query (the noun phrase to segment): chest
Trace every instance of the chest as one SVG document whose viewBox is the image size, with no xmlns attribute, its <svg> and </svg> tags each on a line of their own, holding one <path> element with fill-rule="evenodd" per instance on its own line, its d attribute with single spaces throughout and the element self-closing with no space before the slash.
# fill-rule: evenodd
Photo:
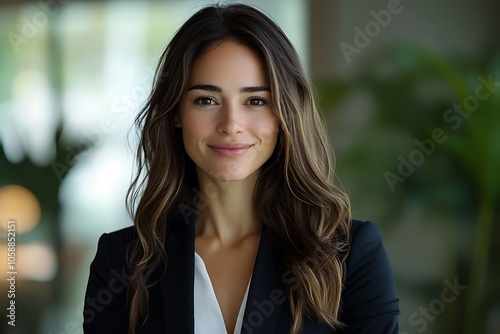
<svg viewBox="0 0 500 334">
<path fill-rule="evenodd" d="M 258 238 L 235 247 L 228 248 L 216 247 L 202 240 L 197 240 L 195 249 L 198 254 L 202 258 L 223 317 L 228 333 L 233 333 L 240 308 L 254 268 L 256 255 L 258 248 Z"/>
</svg>

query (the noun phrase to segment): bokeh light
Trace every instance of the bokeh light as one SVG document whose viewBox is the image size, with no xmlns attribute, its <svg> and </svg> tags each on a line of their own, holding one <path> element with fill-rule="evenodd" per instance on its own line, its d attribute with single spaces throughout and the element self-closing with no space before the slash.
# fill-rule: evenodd
<svg viewBox="0 0 500 334">
<path fill-rule="evenodd" d="M 0 222 L 2 222 L 0 225 L 3 229 L 6 229 L 8 220 L 16 220 L 16 233 L 24 233 L 30 231 L 39 223 L 41 214 L 41 207 L 39 202 L 35 195 L 30 190 L 18 185 L 9 185 L 0 187 Z"/>
<path fill-rule="evenodd" d="M 16 250 L 16 269 L 18 279 L 37 281 L 40 282 L 48 282 L 54 279 L 57 272 L 58 264 L 55 251 L 49 246 L 39 243 L 34 243 L 32 244 L 18 244 Z M 2 275 L 2 282 L 4 282 L 6 273 L 8 272 L 6 254 L 7 256 L 7 245 L 1 245 L 0 248 L 0 268 Z"/>
</svg>

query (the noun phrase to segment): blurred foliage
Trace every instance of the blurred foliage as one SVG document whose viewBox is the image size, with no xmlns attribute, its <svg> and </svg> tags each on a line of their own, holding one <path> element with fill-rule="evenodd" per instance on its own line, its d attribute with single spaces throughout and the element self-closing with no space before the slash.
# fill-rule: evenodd
<svg viewBox="0 0 500 334">
<path fill-rule="evenodd" d="M 26 157 L 18 163 L 11 163 L 5 154 L 2 143 L 0 143 L 0 186 L 15 184 L 23 186 L 32 191 L 40 202 L 42 209 L 42 223 L 26 235 L 18 236 L 17 243 L 21 245 L 29 241 L 37 241 L 49 244 L 54 248 L 58 257 L 58 263 L 62 263 L 62 250 L 64 241 L 60 229 L 60 207 L 59 196 L 60 184 L 74 165 L 76 156 L 67 152 L 75 152 L 77 148 L 61 140 L 61 129 L 59 128 L 54 139 L 56 147 L 56 155 L 54 161 L 45 166 L 39 166 L 32 162 L 30 158 Z M 17 330 L 21 333 L 36 333 L 43 319 L 43 312 L 47 307 L 47 303 L 54 304 L 63 304 L 64 290 L 56 288 L 65 285 L 63 268 L 58 265 L 58 271 L 54 280 L 49 282 L 19 281 L 23 289 L 17 293 L 18 313 L 30 320 L 16 323 Z M 14 329 L 5 322 L 0 326 L 0 330 L 4 330 L 9 333 Z M 1 296 L 2 301 L 6 300 L 6 294 Z M 41 233 L 41 229 L 45 229 L 48 233 Z"/>
<path fill-rule="evenodd" d="M 386 214 L 389 222 L 401 211 L 408 207 L 408 202 L 418 202 L 428 211 L 439 215 L 450 235 L 460 235 L 447 244 L 453 262 L 446 269 L 450 275 L 468 277 L 466 298 L 457 299 L 447 312 L 447 317 L 437 320 L 446 332 L 474 334 L 486 332 L 487 321 L 492 319 L 494 310 L 499 307 L 500 289 L 494 275 L 498 262 L 491 254 L 499 254 L 500 248 L 492 239 L 500 232 L 500 66 L 500 49 L 488 49 L 478 57 L 448 60 L 413 45 L 400 45 L 389 47 L 371 57 L 355 75 L 346 79 L 335 79 L 318 84 L 322 110 L 333 110 L 347 99 L 360 92 L 367 92 L 374 110 L 346 152 L 338 164 L 338 170 L 347 170 L 356 177 L 365 197 L 376 199 L 388 193 L 391 204 Z M 401 162 L 406 160 L 406 173 L 400 174 Z M 433 138 L 433 131 L 438 131 L 440 140 L 436 142 Z M 415 143 L 426 143 L 426 149 Z M 461 112 L 456 109 L 465 104 Z"/>
</svg>

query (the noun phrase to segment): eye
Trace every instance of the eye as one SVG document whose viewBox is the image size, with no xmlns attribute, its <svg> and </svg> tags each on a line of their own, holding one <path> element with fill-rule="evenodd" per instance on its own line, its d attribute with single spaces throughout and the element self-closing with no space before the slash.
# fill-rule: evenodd
<svg viewBox="0 0 500 334">
<path fill-rule="evenodd" d="M 195 99 L 194 103 L 197 105 L 204 106 L 216 105 L 216 102 L 214 98 L 209 96 L 203 96 Z"/>
<path fill-rule="evenodd" d="M 264 99 L 260 97 L 251 97 L 250 99 L 249 97 L 247 104 L 252 105 L 250 106 L 254 106 L 261 107 L 267 105 L 267 101 Z"/>
</svg>

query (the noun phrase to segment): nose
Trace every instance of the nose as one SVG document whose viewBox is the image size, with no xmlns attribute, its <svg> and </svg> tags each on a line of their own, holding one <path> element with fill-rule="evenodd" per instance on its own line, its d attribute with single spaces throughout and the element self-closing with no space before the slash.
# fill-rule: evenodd
<svg viewBox="0 0 500 334">
<path fill-rule="evenodd" d="M 244 111 L 235 103 L 228 104 L 223 105 L 220 111 L 220 117 L 217 128 L 217 131 L 222 134 L 229 135 L 233 135 L 244 132 Z"/>
</svg>

